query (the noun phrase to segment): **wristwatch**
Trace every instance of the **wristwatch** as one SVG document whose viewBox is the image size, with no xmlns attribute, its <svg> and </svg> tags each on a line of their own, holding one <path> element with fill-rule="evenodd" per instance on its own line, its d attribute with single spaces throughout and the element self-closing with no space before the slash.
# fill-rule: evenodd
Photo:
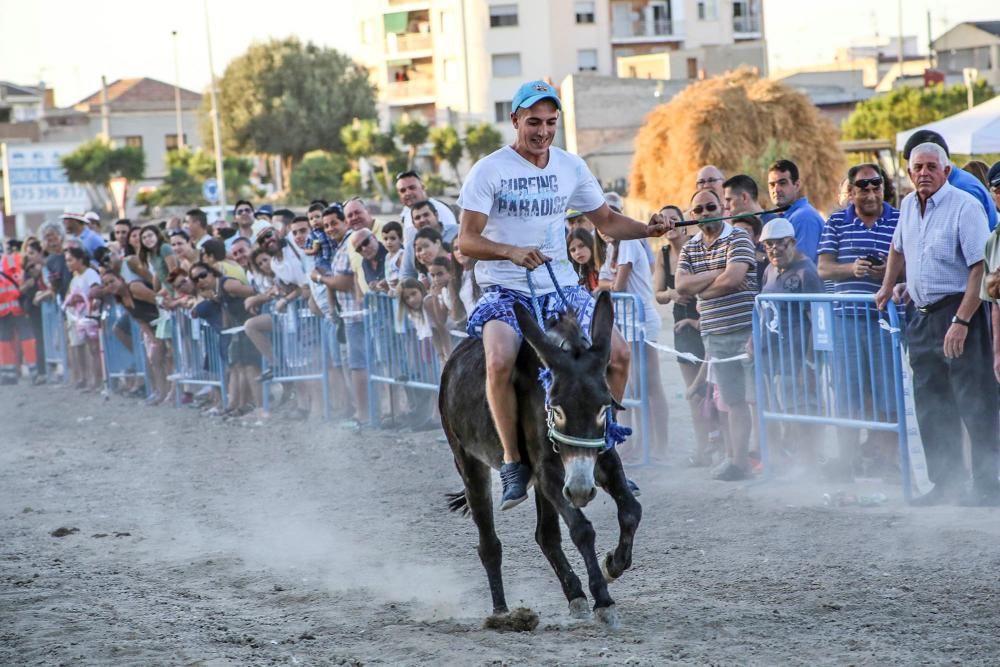
<svg viewBox="0 0 1000 667">
<path fill-rule="evenodd" d="M 956 314 L 951 320 L 951 324 L 958 324 L 964 326 L 968 328 L 970 325 L 970 321 L 962 319 Z"/>
</svg>

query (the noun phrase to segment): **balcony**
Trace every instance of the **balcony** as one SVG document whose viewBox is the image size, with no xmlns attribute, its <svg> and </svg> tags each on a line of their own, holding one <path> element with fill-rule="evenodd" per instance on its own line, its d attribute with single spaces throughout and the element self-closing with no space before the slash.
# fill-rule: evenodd
<svg viewBox="0 0 1000 667">
<path fill-rule="evenodd" d="M 427 52 L 431 51 L 433 43 L 431 32 L 415 32 L 411 33 L 390 33 L 385 36 L 385 49 L 386 55 L 392 55 L 409 54 L 419 52 Z"/>
<path fill-rule="evenodd" d="M 758 15 L 745 15 L 743 16 L 734 16 L 733 21 L 733 27 L 736 38 L 759 38 L 761 35 L 761 17 Z"/>
<path fill-rule="evenodd" d="M 683 41 L 681 21 L 669 19 L 639 19 L 627 21 L 614 21 L 612 28 L 612 42 L 617 44 L 630 43 L 655 42 Z"/>
<path fill-rule="evenodd" d="M 385 99 L 388 104 L 396 106 L 418 104 L 433 101 L 436 94 L 435 79 L 429 78 L 425 79 L 417 79 L 406 81 L 395 81 L 385 84 Z"/>
</svg>

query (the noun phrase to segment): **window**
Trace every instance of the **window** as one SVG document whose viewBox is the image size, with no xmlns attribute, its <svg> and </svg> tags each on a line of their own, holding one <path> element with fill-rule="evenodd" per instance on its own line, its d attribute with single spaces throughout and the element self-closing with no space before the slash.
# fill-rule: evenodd
<svg viewBox="0 0 1000 667">
<path fill-rule="evenodd" d="M 517 4 L 504 4 L 500 5 L 490 5 L 490 28 L 503 27 L 516 27 L 518 24 Z"/>
<path fill-rule="evenodd" d="M 700 0 L 697 5 L 699 20 L 718 20 L 718 0 Z"/>
<path fill-rule="evenodd" d="M 165 137 L 165 147 L 167 151 L 173 151 L 179 148 L 178 138 L 176 134 L 166 134 Z M 186 133 L 183 136 L 183 141 L 185 145 L 187 144 Z"/>
<path fill-rule="evenodd" d="M 582 72 L 589 71 L 596 71 L 598 68 L 598 58 L 596 49 L 583 49 L 577 51 L 577 63 L 578 71 Z"/>
<path fill-rule="evenodd" d="M 513 54 L 494 54 L 492 57 L 492 77 L 512 77 L 521 75 L 521 67 L 520 56 L 517 52 Z"/>
<path fill-rule="evenodd" d="M 365 20 L 361 22 L 361 44 L 372 44 L 374 41 L 374 28 L 372 20 Z"/>
<path fill-rule="evenodd" d="M 591 0 L 586 0 L 584 1 L 577 1 L 575 4 L 575 16 L 577 24 L 593 24 L 595 21 L 595 3 Z"/>
<path fill-rule="evenodd" d="M 455 33 L 456 29 L 455 13 L 446 10 L 442 10 L 439 15 L 440 27 L 440 33 L 446 35 Z"/>
<path fill-rule="evenodd" d="M 512 112 L 512 101 L 501 101 L 499 102 L 495 102 L 495 122 L 500 123 L 507 122 L 510 120 L 510 116 Z"/>
<path fill-rule="evenodd" d="M 129 147 L 138 148 L 143 148 L 143 137 L 140 135 L 131 135 L 124 138 L 125 146 Z"/>
</svg>

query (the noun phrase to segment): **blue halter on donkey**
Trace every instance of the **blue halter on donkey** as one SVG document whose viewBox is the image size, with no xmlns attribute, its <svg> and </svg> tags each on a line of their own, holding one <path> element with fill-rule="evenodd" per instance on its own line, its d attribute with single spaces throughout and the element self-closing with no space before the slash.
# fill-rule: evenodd
<svg viewBox="0 0 1000 667">
<path fill-rule="evenodd" d="M 623 443 L 632 433 L 632 429 L 617 423 L 614 409 L 609 410 L 606 422 L 606 431 L 604 439 L 588 439 L 575 437 L 562 433 L 556 428 L 554 412 L 551 408 L 549 400 L 553 378 L 551 370 L 543 366 L 539 372 L 538 379 L 545 392 L 545 406 L 548 435 L 553 444 L 553 448 L 558 452 L 558 443 L 579 447 L 609 449 Z M 526 276 L 535 317 L 540 327 L 544 330 L 545 324 L 541 306 L 537 298 L 531 269 L 526 269 Z M 549 261 L 544 265 L 564 307 L 568 312 L 570 305 L 561 288 Z"/>
</svg>

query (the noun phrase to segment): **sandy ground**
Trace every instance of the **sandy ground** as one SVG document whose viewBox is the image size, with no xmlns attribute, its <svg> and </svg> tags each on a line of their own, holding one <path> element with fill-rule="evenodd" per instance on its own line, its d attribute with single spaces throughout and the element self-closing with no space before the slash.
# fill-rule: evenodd
<svg viewBox="0 0 1000 667">
<path fill-rule="evenodd" d="M 542 622 L 533 633 L 507 633 L 481 629 L 490 604 L 472 521 L 445 511 L 444 494 L 460 487 L 441 434 L 366 433 L 360 436 L 326 424 L 277 422 L 251 430 L 205 418 L 188 409 L 148 408 L 118 397 L 108 401 L 62 388 L 0 388 L 0 665 L 66 664 L 205 665 L 475 665 L 852 664 L 999 664 L 1000 513 L 994 510 L 908 509 L 901 504 L 899 487 L 850 487 L 851 493 L 882 489 L 892 497 L 881 508 L 824 508 L 822 495 L 837 488 L 815 483 L 720 483 L 680 466 L 631 470 L 643 489 L 644 518 L 637 537 L 634 567 L 611 587 L 624 623 L 620 631 L 570 620 L 557 582 L 534 542 L 531 502 L 498 517 L 508 601 L 538 611 Z M 599 554 L 612 547 L 618 535 L 611 501 L 602 493 L 587 511 L 597 527 Z M 678 452 L 691 442 L 684 423 L 673 434 Z M 679 424 L 683 410 L 674 388 L 667 392 Z M 570 559 L 582 576 L 580 559 L 569 544 Z"/>
</svg>

